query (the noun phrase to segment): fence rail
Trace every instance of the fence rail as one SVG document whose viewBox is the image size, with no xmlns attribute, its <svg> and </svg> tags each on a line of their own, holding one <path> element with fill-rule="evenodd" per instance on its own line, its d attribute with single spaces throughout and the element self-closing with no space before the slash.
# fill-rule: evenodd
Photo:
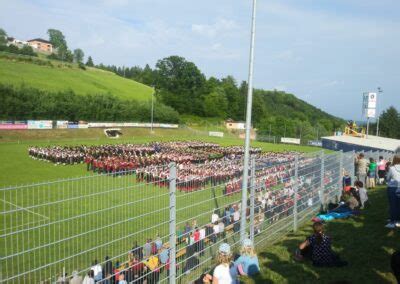
<svg viewBox="0 0 400 284">
<path fill-rule="evenodd" d="M 124 275 L 130 283 L 139 283 L 145 279 L 150 283 L 189 283 L 212 268 L 215 253 L 220 243 L 227 242 L 235 248 L 240 245 L 240 231 L 244 229 L 257 247 L 273 242 L 290 231 L 295 230 L 330 201 L 338 199 L 341 193 L 343 171 L 354 175 L 354 152 L 325 154 L 321 151 L 313 154 L 295 154 L 287 161 L 273 162 L 262 159 L 251 158 L 247 201 L 241 198 L 242 160 L 228 161 L 219 165 L 230 169 L 230 177 L 217 176 L 211 172 L 190 178 L 191 172 L 195 172 L 196 168 L 188 170 L 181 165 L 169 164 L 156 168 L 163 178 L 148 175 L 144 172 L 130 171 L 109 175 L 99 175 L 24 186 L 0 189 L 1 224 L 0 237 L 1 245 L 0 262 L 1 266 L 0 283 L 49 283 L 71 277 L 71 272 L 76 271 L 83 276 L 91 269 L 96 271 L 102 266 L 102 274 L 97 280 L 105 284 L 107 279 Z M 367 156 L 379 157 L 383 153 L 367 153 Z M 239 228 L 242 219 L 246 219 L 245 228 Z M 240 214 L 243 205 L 246 216 Z"/>
</svg>

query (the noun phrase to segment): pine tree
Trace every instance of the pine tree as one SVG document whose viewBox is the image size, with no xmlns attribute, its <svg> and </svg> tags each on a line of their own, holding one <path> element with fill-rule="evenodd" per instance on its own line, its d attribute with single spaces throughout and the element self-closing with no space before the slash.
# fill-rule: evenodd
<svg viewBox="0 0 400 284">
<path fill-rule="evenodd" d="M 86 66 L 93 67 L 94 65 L 93 61 L 91 56 L 89 56 L 87 62 L 86 61 Z"/>
</svg>

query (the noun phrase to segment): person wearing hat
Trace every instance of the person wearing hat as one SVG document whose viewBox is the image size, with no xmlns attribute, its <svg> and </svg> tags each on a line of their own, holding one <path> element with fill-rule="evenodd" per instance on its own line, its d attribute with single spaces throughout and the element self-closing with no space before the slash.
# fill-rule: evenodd
<svg viewBox="0 0 400 284">
<path fill-rule="evenodd" d="M 218 251 L 217 260 L 218 264 L 215 268 L 213 273 L 212 282 L 212 283 L 221 284 L 229 284 L 236 283 L 235 278 L 231 273 L 230 267 L 232 255 L 230 245 L 226 243 L 222 243 L 219 247 Z"/>
<path fill-rule="evenodd" d="M 258 273 L 259 273 L 260 269 L 259 262 L 258 258 L 254 249 L 253 242 L 249 239 L 245 239 L 242 244 L 241 255 L 235 262 L 235 266 L 237 269 L 240 275 L 253 276 Z"/>
</svg>

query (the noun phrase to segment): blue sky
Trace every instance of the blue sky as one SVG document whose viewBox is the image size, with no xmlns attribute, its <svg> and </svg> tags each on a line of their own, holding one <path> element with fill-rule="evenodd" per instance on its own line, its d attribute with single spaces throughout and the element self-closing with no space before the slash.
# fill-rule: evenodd
<svg viewBox="0 0 400 284">
<path fill-rule="evenodd" d="M 379 85 L 385 92 L 378 102 L 380 109 L 393 105 L 400 110 L 400 0 L 258 0 L 254 80 L 255 87 L 259 88 L 284 90 L 332 114 L 346 118 L 360 120 L 362 92 L 375 90 Z M 70 48 L 82 48 L 86 55 L 91 55 L 96 63 L 102 63 L 128 66 L 149 64 L 153 67 L 158 59 L 171 55 L 180 55 L 196 63 L 206 75 L 220 77 L 232 75 L 239 81 L 247 79 L 250 30 L 251 0 L 116 0 L 88 1 L 0 0 L 0 25 L 10 35 L 20 39 L 46 37 L 47 28 L 58 28 L 65 34 Z"/>
</svg>

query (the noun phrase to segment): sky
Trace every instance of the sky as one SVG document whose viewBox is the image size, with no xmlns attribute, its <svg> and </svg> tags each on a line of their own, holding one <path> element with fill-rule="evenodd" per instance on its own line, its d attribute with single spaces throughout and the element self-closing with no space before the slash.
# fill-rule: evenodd
<svg viewBox="0 0 400 284">
<path fill-rule="evenodd" d="M 362 93 L 382 88 L 383 92 L 378 99 L 378 112 L 393 104 L 400 111 L 400 0 L 258 0 L 255 49 L 254 87 L 286 91 L 334 115 L 347 119 L 361 120 Z M 113 64 L 119 66 L 143 66 L 148 63 L 153 67 L 158 60 L 171 55 L 179 55 L 195 63 L 207 77 L 214 76 L 218 78 L 233 75 L 239 83 L 248 78 L 248 67 L 252 0 L 112 0 L 86 1 L 16 0 L 10 1 L 0 0 L 0 26 L 11 36 L 24 40 L 40 37 L 47 39 L 46 29 L 53 28 L 63 31 L 70 49 L 82 48 L 86 56 L 91 55 L 95 63 Z"/>
</svg>

